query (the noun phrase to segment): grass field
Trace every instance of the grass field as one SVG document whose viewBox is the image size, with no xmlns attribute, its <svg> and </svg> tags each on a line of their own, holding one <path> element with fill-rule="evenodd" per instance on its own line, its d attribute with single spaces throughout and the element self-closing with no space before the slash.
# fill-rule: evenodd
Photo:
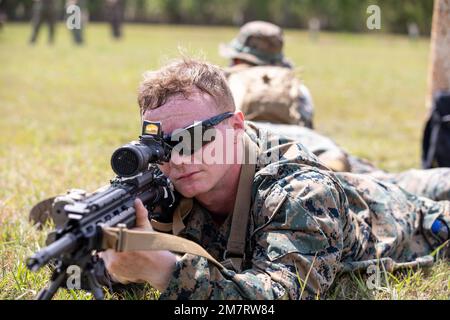
<svg viewBox="0 0 450 320">
<path fill-rule="evenodd" d="M 46 44 L 46 30 L 42 30 L 38 44 L 32 48 L 27 43 L 31 28 L 24 24 L 9 24 L 0 33 L 0 299 L 29 299 L 42 287 L 49 274 L 48 269 L 36 274 L 28 272 L 24 265 L 24 259 L 44 244 L 45 235 L 27 223 L 28 212 L 33 204 L 46 197 L 63 193 L 70 188 L 75 187 L 92 190 L 107 183 L 113 175 L 109 165 L 110 154 L 116 147 L 136 137 L 139 132 L 139 117 L 136 99 L 137 86 L 144 71 L 157 67 L 167 60 L 178 56 L 178 47 L 184 47 L 188 53 L 200 56 L 221 65 L 227 64 L 217 53 L 218 42 L 228 42 L 238 30 L 231 28 L 154 26 L 130 25 L 125 28 L 125 38 L 118 42 L 111 40 L 107 26 L 102 24 L 90 24 L 86 33 L 87 43 L 83 48 L 72 45 L 69 33 L 61 24 L 57 31 L 56 44 L 52 47 Z M 403 37 L 380 35 L 322 34 L 318 42 L 311 42 L 305 32 L 287 30 L 286 35 L 286 54 L 302 71 L 302 77 L 311 90 L 316 104 L 315 124 L 318 130 L 330 136 L 352 153 L 370 159 L 384 169 L 396 171 L 419 166 L 420 144 L 425 108 L 426 77 L 429 46 L 427 39 L 412 42 Z M 369 291 L 364 284 L 365 276 L 357 274 L 339 277 L 328 298 L 351 298 L 374 299 L 449 299 L 450 268 L 442 262 L 428 271 L 383 276 L 383 290 Z M 82 299 L 91 297 L 84 293 L 63 291 L 56 296 L 61 299 Z"/>
</svg>

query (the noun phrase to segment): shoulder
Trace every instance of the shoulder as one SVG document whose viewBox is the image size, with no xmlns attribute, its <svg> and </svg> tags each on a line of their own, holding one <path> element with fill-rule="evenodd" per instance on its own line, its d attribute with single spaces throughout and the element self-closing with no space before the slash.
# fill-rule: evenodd
<svg viewBox="0 0 450 320">
<path fill-rule="evenodd" d="M 315 213 L 317 208 L 343 209 L 345 207 L 346 197 L 344 190 L 340 182 L 335 176 L 333 172 L 306 165 L 299 165 L 295 163 L 284 163 L 277 166 L 275 171 L 261 170 L 256 173 L 253 185 L 254 193 L 256 202 L 264 202 L 272 208 L 272 203 L 288 202 L 293 209 L 303 209 Z"/>
<path fill-rule="evenodd" d="M 253 190 L 254 200 L 261 202 L 279 202 L 288 200 L 294 208 L 297 205 L 305 205 L 306 200 L 327 205 L 331 200 L 330 207 L 339 206 L 345 201 L 345 195 L 340 182 L 332 171 L 319 162 L 316 156 L 299 142 L 279 135 L 257 126 L 249 121 L 246 125 L 246 133 L 259 147 L 257 170 L 254 177 Z M 309 202 L 311 210 L 317 205 Z"/>
<path fill-rule="evenodd" d="M 311 211 L 319 207 L 339 208 L 340 211 L 344 208 L 346 200 L 345 194 L 339 180 L 332 171 L 320 163 L 316 156 L 298 142 L 269 133 L 265 133 L 248 130 L 250 137 L 258 142 L 260 150 L 259 160 L 253 183 L 253 193 L 255 201 L 261 203 L 265 202 L 267 206 L 272 208 L 274 203 L 289 202 L 292 209 L 307 208 Z"/>
<path fill-rule="evenodd" d="M 318 168 L 324 170 L 328 170 L 309 149 L 304 146 L 299 140 L 290 136 L 284 135 L 285 131 L 281 130 L 281 134 L 275 133 L 274 130 L 275 126 L 268 124 L 262 124 L 246 121 L 245 128 L 245 132 L 250 138 L 259 147 L 258 168 L 259 174 L 269 174 L 278 172 L 282 166 L 285 169 L 296 170 L 300 167 L 309 167 Z M 298 134 L 294 137 L 298 138 Z"/>
<path fill-rule="evenodd" d="M 332 174 L 313 167 L 294 168 L 288 164 L 284 164 L 276 176 L 256 176 L 254 183 L 254 199 L 252 215 L 252 228 L 251 235 L 256 240 L 269 245 L 268 251 L 276 256 L 278 251 L 283 252 L 286 246 L 295 251 L 310 254 L 317 252 L 327 252 L 341 246 L 344 236 L 343 231 L 348 223 L 348 202 L 342 187 Z"/>
</svg>

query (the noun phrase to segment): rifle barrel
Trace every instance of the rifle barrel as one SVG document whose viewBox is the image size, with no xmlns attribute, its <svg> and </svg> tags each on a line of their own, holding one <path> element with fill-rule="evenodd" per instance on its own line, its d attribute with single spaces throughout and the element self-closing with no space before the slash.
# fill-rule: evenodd
<svg viewBox="0 0 450 320">
<path fill-rule="evenodd" d="M 62 237 L 41 250 L 36 253 L 31 257 L 27 259 L 26 263 L 29 270 L 36 271 L 49 262 L 53 258 L 57 257 L 66 252 L 73 250 L 77 244 L 77 237 L 71 233 L 67 233 Z"/>
</svg>

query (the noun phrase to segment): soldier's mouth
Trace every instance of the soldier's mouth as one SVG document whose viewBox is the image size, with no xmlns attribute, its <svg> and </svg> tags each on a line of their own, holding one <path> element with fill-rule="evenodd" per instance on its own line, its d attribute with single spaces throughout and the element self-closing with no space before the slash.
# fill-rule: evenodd
<svg viewBox="0 0 450 320">
<path fill-rule="evenodd" d="M 192 177 L 201 171 L 196 171 L 194 172 L 183 175 L 179 176 L 181 177 L 176 178 L 177 181 L 180 181 L 191 178 Z"/>
</svg>

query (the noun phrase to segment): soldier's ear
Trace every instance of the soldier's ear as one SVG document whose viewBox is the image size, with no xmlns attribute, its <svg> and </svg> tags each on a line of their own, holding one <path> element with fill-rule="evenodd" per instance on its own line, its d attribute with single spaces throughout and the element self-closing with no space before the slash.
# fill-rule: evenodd
<svg viewBox="0 0 450 320">
<path fill-rule="evenodd" d="M 242 112 L 240 111 L 236 111 L 229 121 L 229 125 L 233 127 L 232 128 L 236 130 L 239 129 L 244 129 L 244 116 Z"/>
</svg>

